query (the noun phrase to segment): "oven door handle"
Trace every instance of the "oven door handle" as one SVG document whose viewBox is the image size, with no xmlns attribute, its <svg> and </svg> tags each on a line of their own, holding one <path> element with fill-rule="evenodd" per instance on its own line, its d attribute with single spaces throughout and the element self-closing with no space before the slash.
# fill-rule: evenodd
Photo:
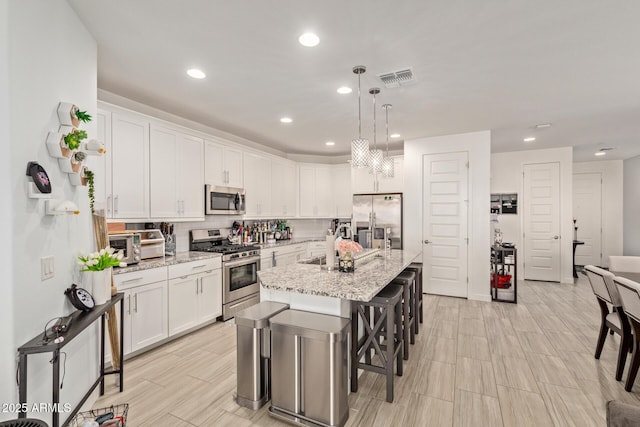
<svg viewBox="0 0 640 427">
<path fill-rule="evenodd" d="M 225 268 L 234 267 L 241 265 L 250 264 L 257 261 L 257 262 L 261 261 L 259 256 L 253 256 L 255 257 L 251 257 L 241 258 L 237 260 L 225 262 L 224 261 L 223 265 Z"/>
</svg>

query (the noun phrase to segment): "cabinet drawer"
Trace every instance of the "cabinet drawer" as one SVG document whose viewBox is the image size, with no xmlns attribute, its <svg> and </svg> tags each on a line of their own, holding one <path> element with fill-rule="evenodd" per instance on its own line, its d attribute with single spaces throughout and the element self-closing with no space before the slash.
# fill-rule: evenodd
<svg viewBox="0 0 640 427">
<path fill-rule="evenodd" d="M 133 287 L 167 280 L 167 267 L 160 267 L 156 268 L 114 275 L 114 281 L 115 285 L 119 291 L 128 289 Z"/>
<path fill-rule="evenodd" d="M 221 269 L 221 260 L 220 256 L 215 258 L 205 259 L 202 260 L 172 265 L 168 267 L 168 274 L 170 279 L 181 277 L 193 274 L 196 274 L 215 269 Z"/>
</svg>

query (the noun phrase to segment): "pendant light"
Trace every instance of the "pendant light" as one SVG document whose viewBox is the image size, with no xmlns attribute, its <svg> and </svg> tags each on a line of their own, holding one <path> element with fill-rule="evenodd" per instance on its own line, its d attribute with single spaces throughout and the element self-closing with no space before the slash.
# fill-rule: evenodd
<svg viewBox="0 0 640 427">
<path fill-rule="evenodd" d="M 358 138 L 351 141 L 351 152 L 352 168 L 366 168 L 369 164 L 369 157 L 370 153 L 369 148 L 369 142 L 366 138 L 362 138 L 361 131 L 361 92 L 360 87 L 361 83 L 361 79 L 360 75 L 366 71 L 366 67 L 361 65 L 353 67 L 353 72 L 358 75 Z"/>
<path fill-rule="evenodd" d="M 393 106 L 390 104 L 383 104 L 382 107 L 385 111 L 386 121 L 385 119 L 386 127 L 386 155 L 382 162 L 382 178 L 394 178 L 394 159 L 389 156 L 389 128 L 388 119 L 389 109 Z"/>
<path fill-rule="evenodd" d="M 375 175 L 382 171 L 383 151 L 377 148 L 376 137 L 376 95 L 380 93 L 380 88 L 370 88 L 369 93 L 373 95 L 373 126 L 374 124 L 373 132 L 374 138 L 373 136 L 374 148 L 370 151 L 369 158 L 369 165 L 370 169 L 369 172 Z"/>
</svg>

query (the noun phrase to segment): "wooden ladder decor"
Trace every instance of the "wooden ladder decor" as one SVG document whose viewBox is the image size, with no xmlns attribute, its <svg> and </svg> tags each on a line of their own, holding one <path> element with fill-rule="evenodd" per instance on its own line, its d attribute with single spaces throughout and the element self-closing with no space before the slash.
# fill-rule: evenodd
<svg viewBox="0 0 640 427">
<path fill-rule="evenodd" d="M 112 366 L 116 370 L 120 369 L 120 359 L 117 318 L 115 307 L 112 307 L 108 312 L 108 327 Z M 98 251 L 107 247 L 109 244 L 108 232 L 106 218 L 103 210 L 97 211 L 92 215 L 93 226 L 96 244 Z M 114 284 L 112 272 L 111 281 L 111 292 L 112 296 L 116 294 L 117 290 Z"/>
</svg>

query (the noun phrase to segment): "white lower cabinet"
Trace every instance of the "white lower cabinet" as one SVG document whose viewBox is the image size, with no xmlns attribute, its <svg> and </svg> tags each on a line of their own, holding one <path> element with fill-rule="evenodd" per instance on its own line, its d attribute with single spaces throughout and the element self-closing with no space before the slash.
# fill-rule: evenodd
<svg viewBox="0 0 640 427">
<path fill-rule="evenodd" d="M 114 280 L 118 290 L 124 292 L 125 315 L 124 324 L 124 355 L 129 354 L 167 338 L 168 307 L 167 294 L 167 271 L 165 267 L 156 269 L 134 272 L 114 276 Z"/>
<path fill-rule="evenodd" d="M 210 261 L 204 262 L 193 262 L 169 266 L 169 336 L 174 335 L 214 319 L 222 314 L 222 276 L 219 259 L 214 262 Z"/>
</svg>

